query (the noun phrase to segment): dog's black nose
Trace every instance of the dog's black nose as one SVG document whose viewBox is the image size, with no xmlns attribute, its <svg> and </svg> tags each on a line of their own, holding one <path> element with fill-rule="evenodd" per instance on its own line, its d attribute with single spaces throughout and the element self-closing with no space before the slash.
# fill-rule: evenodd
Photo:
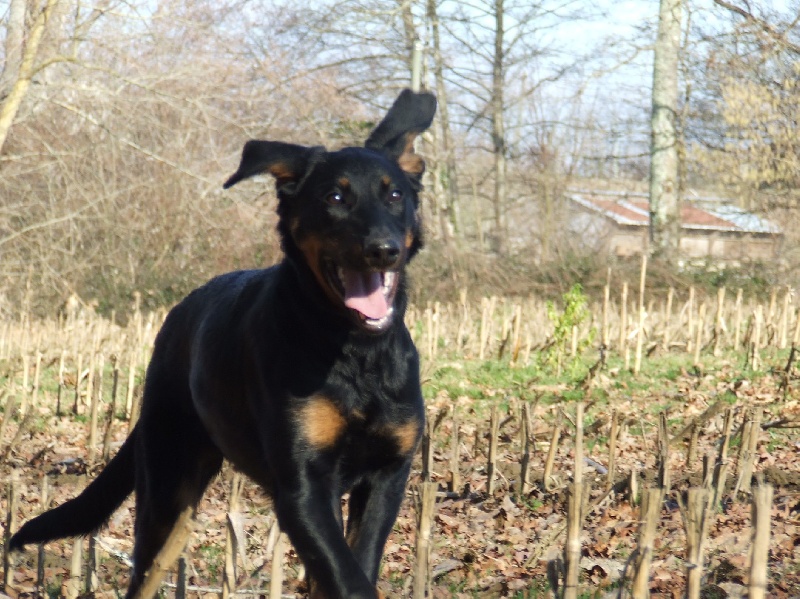
<svg viewBox="0 0 800 599">
<path fill-rule="evenodd" d="M 383 239 L 370 242 L 365 246 L 364 252 L 366 264 L 372 268 L 384 270 L 396 266 L 400 258 L 401 252 L 401 246 L 398 241 L 391 239 Z"/>
</svg>

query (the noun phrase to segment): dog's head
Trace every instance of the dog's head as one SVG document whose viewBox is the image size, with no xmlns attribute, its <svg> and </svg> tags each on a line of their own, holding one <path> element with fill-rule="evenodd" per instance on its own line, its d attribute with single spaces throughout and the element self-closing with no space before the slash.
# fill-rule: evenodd
<svg viewBox="0 0 800 599">
<path fill-rule="evenodd" d="M 275 178 L 278 198 L 279 230 L 287 257 L 313 276 L 327 300 L 349 317 L 359 328 L 374 332 L 386 330 L 394 318 L 396 297 L 403 284 L 404 267 L 421 246 L 418 192 L 425 162 L 414 151 L 413 140 L 430 126 L 437 104 L 433 95 L 405 90 L 399 96 L 383 120 L 370 135 L 363 147 L 350 147 L 330 152 L 321 147 L 309 147 L 279 142 L 252 140 L 245 145 L 239 169 L 223 185 L 227 188 L 246 178 L 267 172 Z"/>
</svg>

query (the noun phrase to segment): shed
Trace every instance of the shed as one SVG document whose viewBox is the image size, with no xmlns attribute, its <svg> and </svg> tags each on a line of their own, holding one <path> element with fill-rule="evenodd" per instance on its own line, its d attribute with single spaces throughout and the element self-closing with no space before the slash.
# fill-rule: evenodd
<svg viewBox="0 0 800 599">
<path fill-rule="evenodd" d="M 682 259 L 688 261 L 709 261 L 733 265 L 756 261 L 772 261 L 779 257 L 783 234 L 778 225 L 718 198 L 696 198 L 682 201 L 680 251 Z M 649 208 L 646 194 L 622 192 L 580 192 L 568 192 L 567 197 L 571 207 L 570 228 L 593 251 L 609 253 L 622 257 L 642 254 L 649 244 Z"/>
</svg>

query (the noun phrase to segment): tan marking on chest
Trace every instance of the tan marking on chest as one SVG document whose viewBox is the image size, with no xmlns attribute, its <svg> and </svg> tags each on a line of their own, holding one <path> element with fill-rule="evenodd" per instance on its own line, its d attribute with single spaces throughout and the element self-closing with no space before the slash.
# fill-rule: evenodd
<svg viewBox="0 0 800 599">
<path fill-rule="evenodd" d="M 418 443 L 420 427 L 420 422 L 415 418 L 411 419 L 395 427 L 389 428 L 387 432 L 393 439 L 397 445 L 399 453 L 404 454 L 412 453 L 416 448 Z"/>
<path fill-rule="evenodd" d="M 335 403 L 331 400 L 323 396 L 314 396 L 300 409 L 298 419 L 303 436 L 309 445 L 315 449 L 322 450 L 332 448 L 341 436 L 346 426 L 346 420 Z"/>
</svg>

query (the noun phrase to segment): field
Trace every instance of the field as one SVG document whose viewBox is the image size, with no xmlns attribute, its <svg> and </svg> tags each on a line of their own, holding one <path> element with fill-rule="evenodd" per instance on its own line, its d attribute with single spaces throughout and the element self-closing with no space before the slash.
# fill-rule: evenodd
<svg viewBox="0 0 800 599">
<path fill-rule="evenodd" d="M 698 572 L 703 597 L 743 597 L 751 584 L 752 496 L 767 483 L 772 486 L 767 596 L 800 597 L 800 409 L 795 352 L 800 326 L 790 293 L 778 290 L 763 305 L 736 297 L 701 298 L 689 290 L 646 301 L 644 294 L 629 302 L 627 291 L 598 305 L 589 304 L 578 288 L 558 302 L 466 297 L 453 305 L 432 305 L 411 310 L 407 318 L 423 358 L 423 376 L 429 416 L 430 450 L 418 456 L 405 504 L 387 546 L 380 586 L 388 597 L 411 596 L 416 571 L 419 492 L 424 475 L 439 485 L 432 526 L 429 576 L 432 597 L 545 597 L 564 585 L 569 495 L 575 478 L 582 478 L 585 490 L 580 535 L 578 597 L 604 597 L 632 591 L 642 543 L 641 498 L 667 476 L 668 488 L 656 507 L 656 528 L 646 580 L 652 597 L 683 597 Z M 0 406 L 0 475 L 3 481 L 2 514 L 11 513 L 12 529 L 48 505 L 73 497 L 123 440 L 136 413 L 144 365 L 162 314 L 134 313 L 124 327 L 76 308 L 51 321 L 34 321 L 25 315 L 0 325 Z M 270 582 L 283 575 L 283 596 L 300 594 L 299 563 L 290 548 L 282 550 L 268 499 L 247 480 L 232 505 L 233 473 L 227 467 L 209 489 L 199 509 L 197 529 L 185 553 L 185 575 L 172 572 L 163 591 L 170 597 L 185 583 L 188 597 L 218 593 L 235 563 L 238 593 L 269 596 Z M 132 538 L 132 503 L 129 499 L 93 540 L 53 542 L 44 547 L 42 568 L 35 550 L 11 556 L 5 592 L 12 597 L 67 594 L 90 589 L 98 596 L 116 597 L 125 583 Z M 687 555 L 697 545 L 685 523 L 693 518 L 686 498 L 704 488 L 708 498 L 701 554 Z"/>
</svg>

